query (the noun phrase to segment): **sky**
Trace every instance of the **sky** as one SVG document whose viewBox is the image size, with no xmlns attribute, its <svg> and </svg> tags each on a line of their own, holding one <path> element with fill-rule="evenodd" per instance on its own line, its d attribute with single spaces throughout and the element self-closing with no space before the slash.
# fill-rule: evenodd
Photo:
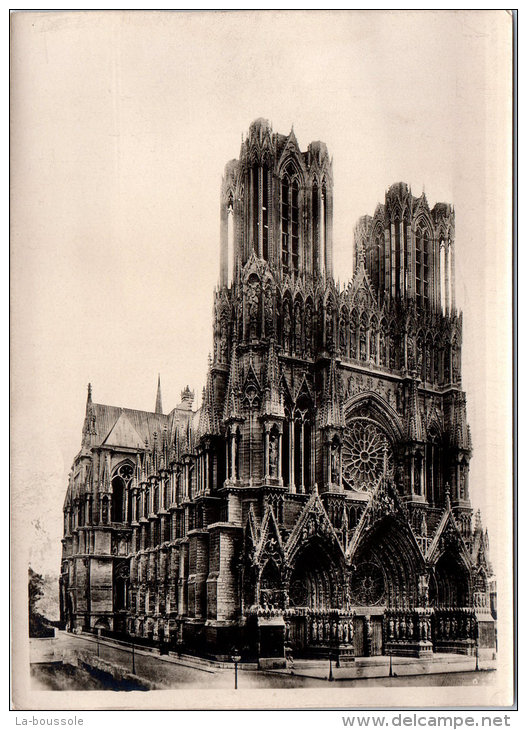
<svg viewBox="0 0 527 730">
<path fill-rule="evenodd" d="M 201 393 L 212 343 L 212 294 L 219 277 L 219 196 L 224 163 L 238 156 L 242 135 L 257 116 L 271 120 L 274 131 L 287 134 L 293 126 L 302 151 L 313 140 L 326 141 L 334 166 L 334 274 L 342 283 L 351 278 L 353 229 L 359 216 L 372 213 L 391 183 L 405 180 L 417 196 L 424 190 L 431 207 L 437 202 L 453 202 L 456 212 L 456 298 L 464 318 L 463 376 L 474 448 L 470 478 L 471 500 L 488 526 L 499 580 L 506 582 L 511 536 L 511 388 L 510 73 L 510 19 L 505 11 L 297 11 L 293 12 L 89 12 L 15 13 L 12 17 L 11 82 L 11 317 L 12 521 L 21 560 L 46 573 L 57 573 L 60 565 L 63 499 L 73 458 L 79 450 L 88 382 L 95 402 L 146 410 L 154 409 L 158 372 L 161 376 L 165 413 L 176 405 L 185 384 Z"/>
</svg>

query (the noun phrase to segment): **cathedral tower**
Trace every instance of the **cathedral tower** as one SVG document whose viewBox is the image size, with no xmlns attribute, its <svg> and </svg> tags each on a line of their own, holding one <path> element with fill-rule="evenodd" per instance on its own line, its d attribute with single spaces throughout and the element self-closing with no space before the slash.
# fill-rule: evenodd
<svg viewBox="0 0 527 730">
<path fill-rule="evenodd" d="M 332 166 L 325 143 L 312 141 L 305 153 L 301 152 L 293 130 L 286 136 L 273 132 L 267 119 L 257 119 L 250 126 L 248 135 L 242 143 L 239 160 L 233 160 L 226 165 L 222 186 L 220 213 L 221 228 L 220 239 L 220 285 L 223 286 L 238 275 L 252 255 L 268 263 L 272 271 L 283 278 L 332 276 L 333 260 L 332 219 L 333 211 Z"/>
</svg>

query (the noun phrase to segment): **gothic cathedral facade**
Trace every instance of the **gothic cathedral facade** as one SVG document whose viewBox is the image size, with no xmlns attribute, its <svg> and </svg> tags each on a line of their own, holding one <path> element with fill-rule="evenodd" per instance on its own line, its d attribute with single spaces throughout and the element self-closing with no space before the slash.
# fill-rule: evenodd
<svg viewBox="0 0 527 730">
<path fill-rule="evenodd" d="M 354 275 L 348 286 L 338 287 L 333 276 L 333 168 L 325 143 L 314 142 L 302 153 L 292 130 L 288 136 L 274 133 L 266 119 L 253 121 L 237 159 L 227 164 L 220 194 L 220 284 L 214 295 L 213 352 L 199 410 L 193 408 L 194 394 L 185 387 L 179 405 L 165 415 L 159 390 L 154 413 L 96 404 L 89 389 L 81 448 L 73 464 L 64 505 L 63 557 L 60 584 L 62 622 L 71 631 L 96 631 L 164 644 L 178 650 L 223 658 L 235 652 L 279 665 L 288 655 L 313 657 L 335 651 L 341 660 L 384 653 L 423 657 L 434 652 L 474 653 L 476 647 L 492 649 L 495 643 L 492 578 L 487 535 L 469 499 L 470 436 L 461 381 L 462 318 L 455 305 L 454 258 L 454 209 L 443 202 L 430 207 L 424 194 L 415 198 L 405 183 L 392 185 L 372 216 L 361 217 L 354 232 Z"/>
</svg>

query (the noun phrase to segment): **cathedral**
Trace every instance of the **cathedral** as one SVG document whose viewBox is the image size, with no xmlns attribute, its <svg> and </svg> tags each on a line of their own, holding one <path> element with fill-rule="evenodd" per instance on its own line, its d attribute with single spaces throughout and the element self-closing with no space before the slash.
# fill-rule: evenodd
<svg viewBox="0 0 527 730">
<path fill-rule="evenodd" d="M 449 203 L 429 204 L 424 193 L 416 198 L 405 183 L 392 184 L 372 215 L 360 218 L 354 232 L 354 275 L 345 287 L 336 284 L 333 271 L 333 165 L 325 143 L 315 140 L 302 152 L 293 133 L 275 133 L 266 119 L 256 119 L 242 142 L 239 158 L 226 163 L 220 198 L 220 277 L 213 304 L 213 350 L 199 409 L 194 408 L 195 394 L 186 386 L 179 404 L 165 414 L 159 385 L 153 413 L 96 403 L 89 387 L 80 451 L 74 459 L 65 500 L 60 595 L 62 623 L 70 631 L 94 632 L 225 660 L 235 652 L 264 666 L 283 666 L 288 657 L 335 657 L 342 662 L 383 654 L 422 657 L 438 652 L 469 654 L 495 648 L 494 593 L 487 534 L 469 499 L 469 466 L 472 450 L 461 378 L 462 317 L 455 303 L 455 214 Z"/>
</svg>

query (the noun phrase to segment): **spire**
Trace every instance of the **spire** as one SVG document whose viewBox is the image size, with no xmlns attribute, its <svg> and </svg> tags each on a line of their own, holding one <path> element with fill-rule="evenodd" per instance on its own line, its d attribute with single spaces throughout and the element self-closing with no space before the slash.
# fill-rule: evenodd
<svg viewBox="0 0 527 730">
<path fill-rule="evenodd" d="M 419 404 L 416 379 L 412 379 L 410 382 L 409 403 L 408 403 L 406 424 L 408 437 L 411 441 L 424 441 L 424 431 Z"/>
<path fill-rule="evenodd" d="M 262 406 L 262 413 L 265 415 L 284 417 L 283 402 L 280 379 L 280 367 L 275 346 L 272 342 L 269 347 L 265 373 L 264 388 L 264 396 Z"/>
<path fill-rule="evenodd" d="M 223 417 L 224 421 L 231 419 L 236 419 L 241 417 L 240 406 L 239 401 L 241 389 L 239 381 L 239 375 L 237 355 L 237 350 L 234 346 L 231 359 L 228 383 L 227 382 L 226 396 Z"/>
<path fill-rule="evenodd" d="M 155 409 L 155 413 L 158 414 L 163 414 L 162 402 L 161 389 L 160 378 L 160 374 L 158 374 L 158 380 L 157 391 Z"/>
<path fill-rule="evenodd" d="M 219 433 L 219 427 L 214 396 L 214 386 L 212 376 L 212 362 L 209 356 L 209 366 L 207 374 L 207 382 L 205 387 L 203 388 L 201 408 L 199 422 L 199 432 L 200 436 L 211 435 Z"/>
<path fill-rule="evenodd" d="M 88 447 L 91 442 L 90 436 L 96 435 L 96 418 L 95 409 L 92 402 L 92 388 L 91 383 L 88 384 L 87 395 L 86 408 L 82 434 L 82 447 Z"/>
<path fill-rule="evenodd" d="M 341 392 L 342 392 L 341 385 L 334 358 L 331 361 L 324 394 L 323 407 L 323 418 L 322 427 L 328 427 L 341 428 L 345 427 L 345 421 L 343 412 Z"/>
</svg>

